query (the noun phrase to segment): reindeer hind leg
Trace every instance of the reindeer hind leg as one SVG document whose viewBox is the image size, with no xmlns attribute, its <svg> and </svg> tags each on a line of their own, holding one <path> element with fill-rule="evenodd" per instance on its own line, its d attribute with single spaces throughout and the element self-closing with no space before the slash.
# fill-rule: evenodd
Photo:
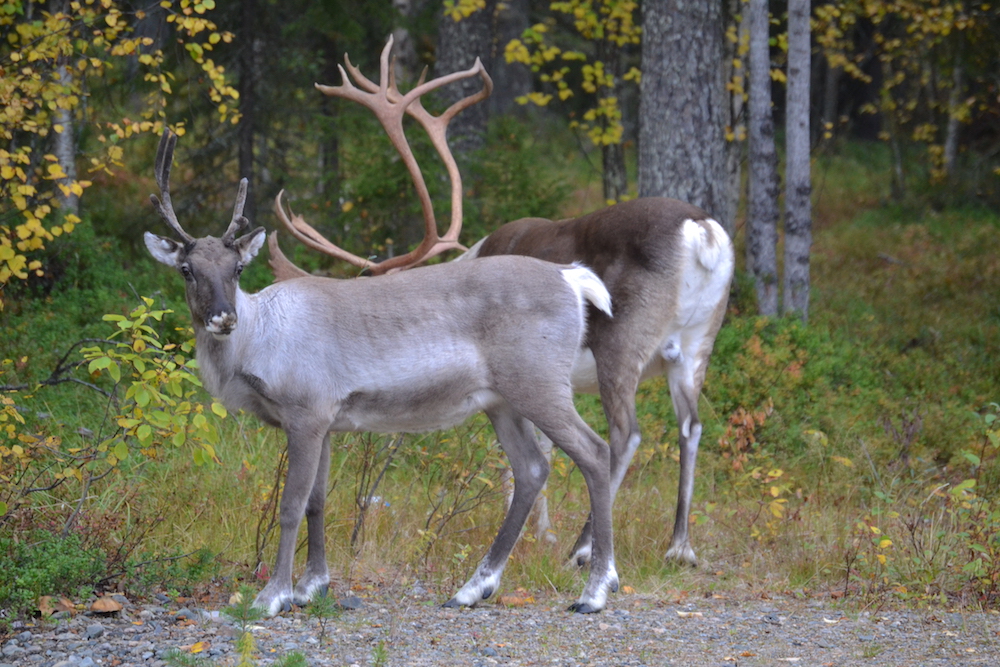
<svg viewBox="0 0 1000 667">
<path fill-rule="evenodd" d="M 489 550 L 470 579 L 444 606 L 449 607 L 473 606 L 481 600 L 489 598 L 497 589 L 504 569 L 534 503 L 548 476 L 550 464 L 539 448 L 531 422 L 519 415 L 508 405 L 486 411 L 509 460 L 514 479 L 514 491 L 505 517 L 496 537 Z"/>
</svg>

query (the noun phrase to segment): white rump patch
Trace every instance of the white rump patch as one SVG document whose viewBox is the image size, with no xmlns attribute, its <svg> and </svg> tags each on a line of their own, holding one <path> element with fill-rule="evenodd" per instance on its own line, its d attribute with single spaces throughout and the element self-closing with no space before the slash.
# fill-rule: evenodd
<svg viewBox="0 0 1000 667">
<path fill-rule="evenodd" d="M 612 313 L 611 297 L 604 284 L 593 271 L 579 263 L 574 263 L 572 267 L 561 271 L 564 278 L 577 294 L 582 307 L 584 298 L 610 317 Z"/>
<path fill-rule="evenodd" d="M 696 249 L 696 255 L 700 264 L 707 270 L 711 271 L 716 269 L 720 259 L 724 254 L 725 250 L 732 245 L 728 235 L 715 219 L 708 218 L 699 223 L 691 219 L 685 220 L 683 228 L 684 238 L 688 245 Z M 733 254 L 730 249 L 728 255 Z"/>
</svg>

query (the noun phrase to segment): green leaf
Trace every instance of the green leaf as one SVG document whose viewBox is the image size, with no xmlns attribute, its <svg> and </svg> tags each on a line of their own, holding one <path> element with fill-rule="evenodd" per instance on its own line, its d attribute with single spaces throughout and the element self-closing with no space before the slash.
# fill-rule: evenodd
<svg viewBox="0 0 1000 667">
<path fill-rule="evenodd" d="M 6 502 L 0 501 L 0 516 L 7 514 L 8 510 L 8 506 Z"/>
<path fill-rule="evenodd" d="M 147 424 L 143 424 L 138 427 L 136 434 L 137 438 L 144 444 L 146 444 L 150 438 L 152 434 L 152 429 L 150 425 Z"/>
<path fill-rule="evenodd" d="M 93 359 L 88 366 L 88 370 L 90 373 L 94 373 L 98 370 L 108 368 L 113 362 L 107 355 Z"/>
<path fill-rule="evenodd" d="M 120 460 L 126 459 L 129 453 L 128 447 L 124 441 L 119 441 L 115 447 L 113 452 L 116 457 Z"/>
<path fill-rule="evenodd" d="M 954 495 L 958 495 L 962 493 L 967 490 L 971 490 L 976 484 L 976 479 L 966 479 L 951 489 L 950 493 Z"/>
<path fill-rule="evenodd" d="M 108 368 L 108 372 L 111 377 L 116 383 L 120 381 L 121 377 L 120 369 L 117 364 L 111 364 Z"/>
<path fill-rule="evenodd" d="M 213 402 L 211 406 L 212 412 L 221 418 L 225 418 L 228 414 L 225 406 L 218 402 Z"/>
</svg>

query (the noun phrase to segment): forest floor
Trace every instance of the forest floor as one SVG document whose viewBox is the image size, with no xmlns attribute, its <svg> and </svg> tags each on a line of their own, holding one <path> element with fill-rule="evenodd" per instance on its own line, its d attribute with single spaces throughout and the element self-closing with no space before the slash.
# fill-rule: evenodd
<svg viewBox="0 0 1000 667">
<path fill-rule="evenodd" d="M 702 665 L 995 665 L 1000 664 L 1000 613 L 937 609 L 862 609 L 826 594 L 821 597 L 780 594 L 739 598 L 731 594 L 672 600 L 650 595 L 615 594 L 605 612 L 584 616 L 566 612 L 570 599 L 513 593 L 475 608 L 456 611 L 439 606 L 446 597 L 417 583 L 350 599 L 360 608 L 342 611 L 320 625 L 320 619 L 299 609 L 251 625 L 256 645 L 256 665 L 273 665 L 297 651 L 304 655 L 308 665 L 338 666 L 537 665 L 579 666 Z M 0 650 L 0 665 L 61 667 L 128 666 L 160 667 L 175 664 L 236 665 L 239 661 L 235 646 L 238 631 L 213 605 L 186 600 L 130 602 L 119 596 L 126 608 L 109 618 L 84 614 L 36 627 L 20 626 Z M 187 657 L 168 659 L 170 650 L 177 650 Z"/>
</svg>

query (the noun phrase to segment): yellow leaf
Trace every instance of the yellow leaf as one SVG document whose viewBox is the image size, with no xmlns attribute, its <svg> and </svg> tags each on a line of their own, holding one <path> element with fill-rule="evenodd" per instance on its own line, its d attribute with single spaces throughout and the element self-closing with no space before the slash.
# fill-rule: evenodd
<svg viewBox="0 0 1000 667">
<path fill-rule="evenodd" d="M 849 468 L 853 468 L 854 466 L 853 461 L 849 458 L 838 456 L 832 456 L 831 459 Z"/>
<path fill-rule="evenodd" d="M 199 653 L 204 651 L 210 647 L 210 643 L 202 641 L 191 645 L 190 650 L 191 653 Z"/>
</svg>

